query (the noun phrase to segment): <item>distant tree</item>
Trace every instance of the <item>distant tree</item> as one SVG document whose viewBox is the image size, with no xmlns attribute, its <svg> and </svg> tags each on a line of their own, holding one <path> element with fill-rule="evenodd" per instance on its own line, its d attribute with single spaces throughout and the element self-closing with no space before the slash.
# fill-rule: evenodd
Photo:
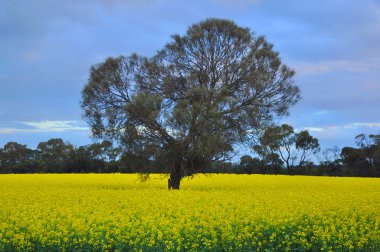
<svg viewBox="0 0 380 252">
<path fill-rule="evenodd" d="M 374 176 L 379 177 L 380 177 L 380 145 L 377 145 L 376 149 L 375 158 L 375 172 Z"/>
<path fill-rule="evenodd" d="M 341 156 L 343 164 L 345 168 L 345 175 L 350 176 L 369 176 L 369 174 L 370 166 L 368 161 L 366 158 L 365 153 L 361 148 L 344 147 L 341 152 Z"/>
<path fill-rule="evenodd" d="M 288 108 L 299 100 L 299 89 L 293 83 L 294 71 L 281 62 L 279 55 L 263 37 L 257 37 L 247 28 L 241 28 L 231 21 L 216 19 L 209 19 L 190 27 L 184 36 L 174 35 L 172 41 L 168 44 L 151 59 L 134 55 L 128 57 L 108 58 L 105 62 L 92 67 L 89 80 L 82 93 L 82 105 L 84 117 L 91 127 L 94 136 L 101 139 L 113 139 L 119 141 L 128 157 L 136 156 L 154 168 L 154 163 L 162 163 L 170 174 L 168 185 L 169 189 L 179 189 L 181 178 L 190 175 L 207 167 L 211 167 L 214 162 L 225 159 L 233 152 L 235 144 L 246 143 L 255 132 L 274 118 L 288 113 Z"/>
<path fill-rule="evenodd" d="M 102 163 L 105 164 L 103 170 L 103 172 L 105 168 L 105 171 L 110 172 L 116 172 L 118 168 L 119 164 L 116 161 L 120 155 L 121 153 L 121 148 L 117 147 L 114 147 L 112 142 L 105 140 L 103 142 L 91 144 L 88 149 L 90 151 L 92 158 L 97 160 Z"/>
<path fill-rule="evenodd" d="M 377 146 L 379 145 L 380 141 L 380 135 L 371 135 L 367 136 L 364 134 L 360 134 L 355 137 L 355 141 L 358 147 L 362 150 L 365 157 L 371 167 L 375 167 L 375 159 Z"/>
<path fill-rule="evenodd" d="M 275 126 L 266 128 L 264 132 L 259 139 L 259 144 L 254 146 L 254 150 L 260 155 L 264 157 L 264 158 L 269 155 L 273 155 L 273 153 L 277 153 L 286 166 L 288 174 L 292 174 L 292 169 L 294 165 L 297 158 L 295 149 L 291 147 L 294 145 L 295 141 L 294 129 L 290 125 L 284 124 L 280 126 Z"/>
<path fill-rule="evenodd" d="M 259 139 L 259 144 L 255 145 L 253 148 L 256 152 L 264 158 L 269 155 L 277 154 L 285 164 L 288 174 L 292 174 L 295 167 L 300 167 L 307 161 L 311 154 L 316 154 L 319 150 L 319 144 L 317 139 L 309 135 L 308 131 L 302 131 L 298 133 L 295 133 L 293 127 L 284 123 L 283 125 L 279 126 L 274 126 L 266 128 L 264 132 Z"/>
<path fill-rule="evenodd" d="M 1 165 L 3 168 L 3 172 L 18 172 L 18 171 L 21 167 L 23 163 L 24 162 L 31 159 L 32 157 L 32 150 L 30 149 L 25 145 L 20 144 L 16 142 L 7 142 L 3 147 L 1 151 Z"/>
<path fill-rule="evenodd" d="M 266 155 L 264 159 L 261 159 L 257 157 L 252 157 L 248 155 L 245 155 L 240 158 L 240 162 L 239 167 L 241 172 L 251 174 L 277 174 L 281 173 L 282 162 L 279 157 L 277 153 L 271 153 L 273 154 Z"/>
<path fill-rule="evenodd" d="M 69 159 L 70 155 L 74 147 L 70 143 L 66 142 L 59 138 L 54 138 L 44 142 L 40 142 L 37 147 L 41 154 L 42 172 L 70 172 L 72 168 L 68 167 Z"/>
<path fill-rule="evenodd" d="M 333 146 L 335 147 L 325 149 L 321 152 L 320 153 L 317 157 L 320 164 L 318 168 L 318 174 L 323 175 L 342 176 L 343 174 L 343 168 L 341 162 L 342 162 L 340 156 L 341 150 L 337 147 L 339 146 Z"/>
<path fill-rule="evenodd" d="M 26 145 L 23 145 L 16 142 L 9 142 L 4 145 L 4 146 L 2 151 L 4 156 L 6 157 L 6 161 L 5 163 L 9 165 L 14 164 L 19 164 L 28 159 L 30 155 L 30 151 L 27 147 Z"/>
<path fill-rule="evenodd" d="M 365 134 L 361 134 L 355 137 L 355 141 L 358 147 L 359 148 L 346 147 L 342 149 L 341 155 L 342 161 L 344 165 L 346 170 L 346 174 L 352 176 L 380 176 L 379 158 L 380 154 L 380 135 L 372 135 L 366 136 Z"/>
<path fill-rule="evenodd" d="M 370 153 L 372 161 L 373 172 L 372 176 L 380 177 L 380 134 L 371 134 L 368 136 L 371 141 L 371 149 Z"/>
<path fill-rule="evenodd" d="M 207 167 L 202 171 L 200 172 L 209 173 L 240 173 L 240 167 L 236 167 L 239 165 L 226 161 L 227 160 L 220 160 L 216 162 L 210 167 L 208 169 Z"/>
<path fill-rule="evenodd" d="M 4 172 L 3 169 L 5 166 L 5 156 L 3 150 L 4 149 L 0 147 L 0 173 L 3 173 Z"/>
<path fill-rule="evenodd" d="M 129 151 L 123 153 L 119 161 L 120 165 L 121 171 L 126 172 L 132 172 L 136 173 L 138 172 L 142 173 L 163 172 L 167 172 L 166 168 L 167 164 L 168 166 L 165 153 L 162 153 L 162 155 L 153 156 L 151 149 L 148 148 L 144 151 L 140 151 L 133 153 Z"/>
<path fill-rule="evenodd" d="M 266 155 L 265 155 L 261 161 L 261 162 L 266 168 L 267 172 L 265 173 L 277 174 L 282 173 L 282 167 L 284 163 L 281 159 L 279 155 L 276 153 L 270 153 Z"/>
<path fill-rule="evenodd" d="M 240 165 L 241 169 L 247 171 L 249 174 L 252 173 L 253 169 L 252 166 L 252 162 L 253 158 L 249 155 L 243 155 L 240 159 Z"/>
<path fill-rule="evenodd" d="M 305 174 L 306 171 L 306 175 L 310 175 L 312 174 L 312 170 L 317 166 L 312 161 L 308 160 L 309 161 L 305 161 L 301 164 L 303 165 L 298 167 L 303 170 L 300 170 L 300 174 Z"/>
<path fill-rule="evenodd" d="M 320 150 L 319 146 L 319 142 L 317 138 L 312 137 L 307 130 L 302 130 L 304 131 L 301 131 L 295 135 L 295 147 L 299 152 L 300 154 L 298 167 L 303 165 L 305 161 L 308 161 L 308 159 L 312 154 L 316 155 Z"/>
<path fill-rule="evenodd" d="M 94 158 L 91 153 L 88 146 L 81 146 L 77 148 L 72 148 L 68 150 L 68 153 L 63 153 L 64 157 L 63 163 L 64 167 L 62 168 L 64 172 L 78 172 L 82 173 L 83 172 L 87 173 L 92 172 L 102 172 L 104 169 L 105 164 Z M 60 171 L 56 171 L 54 172 L 58 172 Z"/>
<path fill-rule="evenodd" d="M 375 176 L 380 177 L 380 134 L 376 134 L 378 135 L 372 135 L 368 136 L 373 140 L 374 145 L 373 148 L 373 156 L 375 171 Z"/>
</svg>

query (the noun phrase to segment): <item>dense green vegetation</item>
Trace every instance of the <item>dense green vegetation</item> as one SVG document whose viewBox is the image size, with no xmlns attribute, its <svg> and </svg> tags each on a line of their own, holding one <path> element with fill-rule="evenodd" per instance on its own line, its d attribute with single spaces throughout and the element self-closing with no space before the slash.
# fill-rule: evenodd
<svg viewBox="0 0 380 252">
<path fill-rule="evenodd" d="M 45 142 L 41 142 L 36 149 L 31 149 L 25 145 L 14 142 L 9 142 L 0 149 L 0 173 L 74 173 L 78 172 L 85 173 L 91 172 L 96 173 L 119 172 L 125 173 L 146 172 L 166 172 L 170 171 L 158 161 L 152 160 L 147 156 L 141 155 L 132 155 L 128 152 L 124 152 L 118 147 L 113 146 L 111 142 L 105 141 L 84 146 L 76 147 L 58 138 L 49 140 Z M 380 135 L 361 135 L 356 137 L 357 148 L 345 147 L 340 150 L 337 147 L 316 152 L 312 154 L 317 162 L 310 161 L 311 155 L 302 162 L 293 162 L 290 173 L 285 163 L 275 151 L 263 155 L 251 156 L 245 155 L 240 158 L 240 162 L 215 162 L 210 166 L 204 167 L 198 172 L 209 173 L 233 173 L 256 174 L 293 174 L 312 175 L 380 177 Z M 304 150 L 297 150 L 293 145 L 292 150 L 292 158 L 301 156 Z"/>
</svg>

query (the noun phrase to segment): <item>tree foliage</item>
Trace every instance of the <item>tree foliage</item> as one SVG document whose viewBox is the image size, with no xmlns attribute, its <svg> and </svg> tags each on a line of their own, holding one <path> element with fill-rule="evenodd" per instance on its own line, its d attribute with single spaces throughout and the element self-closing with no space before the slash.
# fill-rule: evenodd
<svg viewBox="0 0 380 252">
<path fill-rule="evenodd" d="M 43 163 L 43 170 L 46 172 L 51 172 L 51 169 L 55 169 L 61 172 L 67 172 L 64 165 L 70 157 L 69 154 L 73 150 L 73 146 L 69 143 L 65 143 L 62 139 L 58 138 L 54 138 L 44 142 L 39 143 L 37 149 L 42 157 Z"/>
<path fill-rule="evenodd" d="M 119 147 L 115 147 L 111 142 L 105 141 L 83 146 L 76 147 L 60 139 L 55 138 L 39 144 L 39 149 L 31 149 L 25 145 L 10 141 L 0 148 L 0 173 L 79 173 L 106 173 L 113 172 L 140 173 L 145 180 L 150 172 L 167 172 L 161 163 L 147 159 L 147 155 L 137 156 L 132 156 L 128 152 L 122 153 Z M 292 167 L 292 174 L 334 176 L 353 176 L 380 177 L 380 135 L 366 135 L 362 134 L 356 138 L 357 148 L 351 147 L 345 147 L 341 150 L 337 147 L 325 149 L 317 156 L 320 164 L 315 164 L 307 159 L 299 166 Z M 277 152 L 268 152 L 264 156 L 254 157 L 247 155 L 242 156 L 239 163 L 232 163 L 221 160 L 214 163 L 212 167 L 204 167 L 198 172 L 207 173 L 231 173 L 262 174 L 288 174 L 288 169 Z M 263 146 L 264 150 L 268 147 Z"/>
<path fill-rule="evenodd" d="M 149 58 L 136 55 L 109 58 L 104 62 L 91 68 L 90 78 L 82 93 L 82 105 L 84 117 L 91 127 L 95 138 L 117 140 L 130 156 L 144 157 L 147 164 L 158 163 L 164 166 L 170 174 L 168 186 L 175 189 L 179 188 L 181 178 L 192 174 L 203 167 L 210 167 L 217 161 L 226 159 L 233 151 L 235 144 L 246 143 L 257 130 L 270 123 L 273 118 L 288 114 L 288 108 L 299 100 L 299 89 L 293 83 L 294 71 L 281 62 L 279 55 L 263 37 L 254 35 L 248 28 L 239 27 L 232 21 L 216 19 L 209 19 L 190 27 L 184 36 L 174 35 L 169 43 L 153 57 Z"/>
<path fill-rule="evenodd" d="M 303 166 L 305 162 L 309 161 L 308 158 L 313 154 L 317 154 L 319 151 L 319 144 L 318 140 L 310 135 L 307 130 L 301 131 L 299 133 L 295 133 L 293 127 L 284 123 L 284 125 L 267 127 L 264 132 L 259 138 L 259 144 L 253 147 L 254 151 L 264 158 L 270 155 L 277 154 L 285 164 L 289 175 L 292 174 L 294 168 Z"/>
<path fill-rule="evenodd" d="M 344 166 L 352 168 L 346 172 L 352 176 L 355 174 L 361 176 L 380 176 L 380 134 L 377 135 L 373 134 L 366 136 L 365 134 L 361 134 L 355 137 L 358 148 L 348 147 L 344 147 L 341 152 L 342 161 Z"/>
<path fill-rule="evenodd" d="M 338 146 L 333 146 L 335 147 L 324 149 L 317 157 L 320 164 L 320 175 L 329 175 L 340 176 L 344 175 L 343 166 L 342 167 L 341 151 Z"/>
</svg>

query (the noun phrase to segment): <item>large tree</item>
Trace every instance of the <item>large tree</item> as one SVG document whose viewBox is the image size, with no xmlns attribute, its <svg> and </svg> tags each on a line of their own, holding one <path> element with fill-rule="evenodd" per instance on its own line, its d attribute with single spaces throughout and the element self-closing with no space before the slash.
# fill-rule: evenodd
<svg viewBox="0 0 380 252">
<path fill-rule="evenodd" d="M 228 158 L 237 143 L 246 143 L 255 132 L 274 118 L 288 113 L 288 108 L 299 100 L 299 90 L 293 82 L 294 71 L 282 63 L 278 53 L 273 50 L 273 46 L 260 36 L 256 36 L 247 28 L 238 27 L 232 20 L 208 19 L 188 28 L 185 36 L 175 35 L 166 46 L 151 58 L 142 57 L 134 54 L 128 57 L 107 58 L 103 63 L 92 66 L 89 81 L 82 92 L 82 106 L 85 119 L 91 127 L 94 136 L 103 139 L 117 140 L 131 156 L 144 157 L 149 165 L 153 163 L 167 168 L 170 175 L 168 183 L 169 189 L 179 189 L 181 178 L 192 174 L 202 167 L 210 167 L 216 161 Z"/>
</svg>

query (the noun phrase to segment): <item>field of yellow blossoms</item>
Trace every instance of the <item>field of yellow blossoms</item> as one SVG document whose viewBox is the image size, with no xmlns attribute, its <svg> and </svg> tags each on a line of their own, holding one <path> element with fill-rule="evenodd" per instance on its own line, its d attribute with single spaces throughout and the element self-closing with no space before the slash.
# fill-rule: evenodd
<svg viewBox="0 0 380 252">
<path fill-rule="evenodd" d="M 59 175 L 35 174 L 33 175 L 0 175 L 0 250 L 7 251 L 149 251 L 319 251 L 380 251 L 380 179 L 257 175 L 198 175 L 190 179 L 183 179 L 180 191 L 167 191 L 167 177 L 160 175 L 151 175 L 149 180 L 142 182 L 137 175 L 115 174 L 67 174 Z"/>
</svg>

